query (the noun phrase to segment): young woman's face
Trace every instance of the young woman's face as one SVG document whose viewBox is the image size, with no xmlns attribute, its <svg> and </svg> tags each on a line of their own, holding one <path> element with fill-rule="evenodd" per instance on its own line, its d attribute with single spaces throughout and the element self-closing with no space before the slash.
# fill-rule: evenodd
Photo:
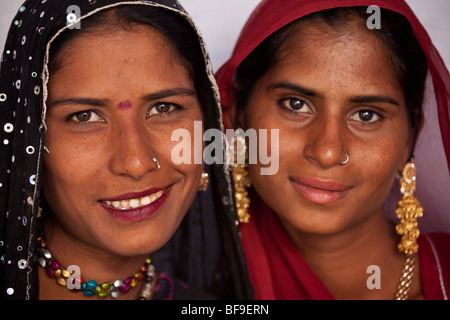
<svg viewBox="0 0 450 320">
<path fill-rule="evenodd" d="M 264 201 L 276 212 L 287 229 L 323 234 L 336 233 L 356 225 L 382 211 L 383 203 L 389 193 L 397 172 L 408 159 L 411 137 L 403 94 L 386 56 L 386 48 L 377 37 L 364 29 L 354 26 L 354 30 L 345 34 L 339 34 L 323 23 L 316 25 L 304 23 L 302 28 L 298 28 L 285 44 L 278 63 L 257 82 L 245 115 L 244 125 L 248 128 L 261 129 L 279 129 L 279 170 L 276 175 L 260 176 L 260 164 L 250 165 L 249 169 L 253 185 Z M 346 154 L 350 155 L 348 163 L 342 164 L 346 159 Z"/>
<path fill-rule="evenodd" d="M 50 152 L 44 156 L 43 183 L 43 192 L 56 217 L 56 225 L 68 237 L 75 238 L 97 248 L 125 255 L 145 254 L 157 249 L 166 243 L 173 234 L 187 211 L 197 191 L 203 166 L 199 164 L 188 164 L 174 165 L 171 159 L 172 148 L 179 142 L 171 142 L 172 131 L 182 128 L 188 130 L 193 137 L 194 121 L 202 121 L 202 113 L 192 78 L 173 47 L 163 35 L 150 27 L 140 26 L 128 31 L 123 31 L 110 34 L 85 34 L 69 42 L 60 53 L 61 60 L 55 73 L 50 75 L 45 145 Z M 159 162 L 159 169 L 153 157 Z"/>
</svg>

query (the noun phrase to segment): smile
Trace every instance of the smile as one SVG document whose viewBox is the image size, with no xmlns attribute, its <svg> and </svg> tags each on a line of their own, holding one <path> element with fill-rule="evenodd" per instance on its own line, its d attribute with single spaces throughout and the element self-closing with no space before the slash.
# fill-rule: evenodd
<svg viewBox="0 0 450 320">
<path fill-rule="evenodd" d="M 157 213 L 166 201 L 170 193 L 172 185 L 165 188 L 154 188 L 141 192 L 134 192 L 125 194 L 106 200 L 101 201 L 101 207 L 111 216 L 120 220 L 130 222 L 143 220 Z"/>
<path fill-rule="evenodd" d="M 154 202 L 158 199 L 164 194 L 165 190 L 161 190 L 148 196 L 140 197 L 142 198 L 127 199 L 112 201 L 104 201 L 105 204 L 112 207 L 116 209 L 125 210 L 133 209 L 148 205 Z"/>
</svg>

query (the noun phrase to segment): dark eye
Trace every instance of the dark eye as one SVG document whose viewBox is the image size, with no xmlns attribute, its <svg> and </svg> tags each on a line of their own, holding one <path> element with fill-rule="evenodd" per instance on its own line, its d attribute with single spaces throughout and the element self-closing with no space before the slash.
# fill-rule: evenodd
<svg viewBox="0 0 450 320">
<path fill-rule="evenodd" d="M 369 123 L 372 123 L 380 120 L 381 118 L 377 113 L 371 110 L 365 109 L 367 110 L 361 110 L 352 115 L 350 118 L 352 120 Z"/>
<path fill-rule="evenodd" d="M 147 117 L 149 117 L 155 115 L 162 115 L 167 114 L 171 112 L 176 109 L 176 106 L 174 104 L 166 103 L 159 103 L 155 105 L 147 112 Z"/>
<path fill-rule="evenodd" d="M 308 105 L 304 100 L 297 98 L 287 98 L 289 99 L 285 99 L 281 100 L 279 104 L 290 111 L 301 113 L 308 113 L 312 112 Z"/>
<path fill-rule="evenodd" d="M 90 110 L 85 110 L 87 111 L 82 111 L 75 114 L 70 119 L 76 122 L 98 122 L 102 121 L 101 117 L 96 113 L 95 112 Z"/>
</svg>

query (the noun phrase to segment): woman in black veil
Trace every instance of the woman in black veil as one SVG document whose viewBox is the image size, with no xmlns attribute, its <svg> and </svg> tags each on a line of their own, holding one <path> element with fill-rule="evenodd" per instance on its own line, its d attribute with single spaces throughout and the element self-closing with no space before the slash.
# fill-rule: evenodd
<svg viewBox="0 0 450 320">
<path fill-rule="evenodd" d="M 188 211 L 183 220 L 183 205 L 177 206 L 176 193 L 170 178 L 172 164 L 163 161 L 155 146 L 149 145 L 155 156 L 145 148 L 135 149 L 141 153 L 148 152 L 145 161 L 154 166 L 146 173 L 154 175 L 149 181 L 158 180 L 164 188 L 160 190 L 148 187 L 151 194 L 132 194 L 121 202 L 113 197 L 98 198 L 100 210 L 111 213 L 103 220 L 96 220 L 98 229 L 90 227 L 91 220 L 83 220 L 90 212 L 73 217 L 64 224 L 70 228 L 78 226 L 74 233 L 81 240 L 84 234 L 110 233 L 95 244 L 98 252 L 104 250 L 133 264 L 148 246 L 151 259 L 147 259 L 136 274 L 116 284 L 114 279 L 104 280 L 103 285 L 67 274 L 68 264 L 84 264 L 67 258 L 76 245 L 65 238 L 48 226 L 65 225 L 59 221 L 66 218 L 55 210 L 60 208 L 58 184 L 52 183 L 52 155 L 64 154 L 55 143 L 52 151 L 51 144 L 63 137 L 62 126 L 51 125 L 56 113 L 51 105 L 61 103 L 51 86 L 65 90 L 64 82 L 52 81 L 52 74 L 77 63 L 76 44 L 84 44 L 75 33 L 80 32 L 92 40 L 100 27 L 104 42 L 98 44 L 98 51 L 105 47 L 117 31 L 106 19 L 113 18 L 123 23 L 123 32 L 146 29 L 145 34 L 165 39 L 179 55 L 179 59 L 172 59 L 169 64 L 185 67 L 194 84 L 204 130 L 211 128 L 223 130 L 218 92 L 205 45 L 194 23 L 178 2 L 170 0 L 142 1 L 90 0 L 76 2 L 75 9 L 72 1 L 31 0 L 23 3 L 12 22 L 2 57 L 0 89 L 0 126 L 2 133 L 0 172 L 0 295 L 2 299 L 27 299 L 52 298 L 51 294 L 42 296 L 43 288 L 59 288 L 56 282 L 72 280 L 72 285 L 79 283 L 84 294 L 75 292 L 73 300 L 92 295 L 102 298 L 109 297 L 177 299 L 215 298 L 224 299 L 245 299 L 252 296 L 238 234 L 230 174 L 226 164 L 215 163 L 200 168 L 210 176 L 206 191 L 196 192 L 188 182 L 184 186 L 185 202 L 189 200 Z M 148 232 L 141 226 L 134 230 L 123 222 L 126 209 L 138 216 L 131 219 L 132 223 L 153 219 L 157 220 L 158 215 L 142 210 L 134 209 L 134 198 L 141 198 L 136 206 L 144 206 L 143 200 L 162 204 L 152 211 L 170 211 L 168 225 L 148 222 Z M 99 127 L 108 122 L 92 110 L 77 110 L 69 117 L 70 123 L 94 122 Z M 120 185 L 117 190 L 124 192 L 123 182 L 103 181 L 99 179 L 85 185 L 81 191 L 80 201 L 98 192 L 95 186 L 104 184 L 107 191 L 110 184 Z M 111 114 L 135 112 L 127 98 L 111 108 Z M 198 168 L 185 171 L 186 181 L 206 182 L 204 172 L 200 180 Z M 159 115 L 171 112 L 174 106 L 161 103 L 152 107 Z M 61 52 L 75 58 L 71 65 L 62 64 Z M 184 289 L 183 282 L 208 294 Z M 88 248 L 90 239 L 80 241 L 82 249 Z M 105 274 L 103 270 L 91 271 L 92 277 Z M 136 285 L 136 295 L 124 295 Z M 136 190 L 143 190 L 143 184 L 136 179 Z M 146 118 L 152 119 L 154 112 L 147 111 Z M 81 175 L 86 163 L 79 163 Z M 70 186 L 65 192 L 74 197 Z M 180 210 L 166 210 L 165 205 Z M 134 49 L 124 46 L 121 52 Z M 89 77 L 78 83 L 89 83 Z M 46 237 L 46 232 L 52 235 L 52 241 Z M 66 167 L 73 158 L 67 157 Z M 119 216 L 119 224 L 112 217 Z M 115 274 L 112 266 L 108 274 Z M 125 151 L 132 155 L 130 146 Z M 117 232 L 117 226 L 126 226 Z M 154 39 L 144 40 L 147 45 Z M 141 218 L 144 211 L 149 217 Z M 106 245 L 109 236 L 111 246 Z M 132 239 L 141 239 L 138 244 Z M 101 29 L 103 24 L 109 27 Z"/>
</svg>

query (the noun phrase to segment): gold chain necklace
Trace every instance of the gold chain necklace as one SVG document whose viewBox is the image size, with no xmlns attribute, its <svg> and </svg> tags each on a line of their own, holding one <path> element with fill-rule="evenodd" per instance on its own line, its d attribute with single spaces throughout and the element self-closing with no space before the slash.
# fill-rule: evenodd
<svg viewBox="0 0 450 320">
<path fill-rule="evenodd" d="M 416 254 L 407 254 L 406 258 L 400 279 L 395 296 L 395 300 L 406 300 L 410 291 L 411 287 L 412 279 L 414 274 Z"/>
</svg>

